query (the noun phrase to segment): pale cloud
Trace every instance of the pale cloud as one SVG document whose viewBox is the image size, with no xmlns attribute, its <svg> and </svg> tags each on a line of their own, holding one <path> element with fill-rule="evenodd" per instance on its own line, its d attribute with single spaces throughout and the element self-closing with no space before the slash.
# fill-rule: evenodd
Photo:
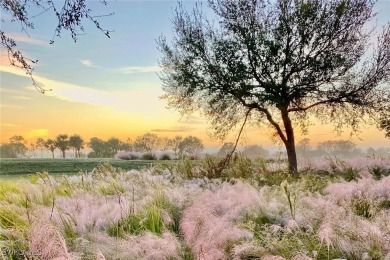
<svg viewBox="0 0 390 260">
<path fill-rule="evenodd" d="M 12 97 L 13 99 L 24 100 L 31 100 L 31 98 L 30 97 L 20 96 L 16 96 Z"/>
<path fill-rule="evenodd" d="M 197 116 L 187 116 L 189 117 L 184 117 L 179 120 L 178 123 L 184 124 L 197 125 L 203 125 L 207 122 L 202 118 Z"/>
<path fill-rule="evenodd" d="M 16 109 L 22 109 L 22 106 L 15 105 L 5 104 L 0 104 L 0 108 Z"/>
<path fill-rule="evenodd" d="M 23 77 L 29 77 L 28 73 L 27 75 L 25 71 L 25 70 L 9 65 L 8 66 L 4 65 L 0 65 L 0 71 L 12 74 Z"/>
<path fill-rule="evenodd" d="M 98 68 L 98 66 L 97 66 L 90 60 L 80 60 L 80 63 L 87 67 L 91 67 Z"/>
<path fill-rule="evenodd" d="M 33 45 L 48 47 L 50 43 L 43 40 L 29 36 L 25 34 L 17 33 L 10 33 L 12 34 L 7 34 L 7 37 L 11 38 L 17 42 L 21 42 Z"/>
<path fill-rule="evenodd" d="M 175 117 L 165 109 L 166 105 L 164 101 L 158 98 L 162 93 L 161 89 L 156 86 L 145 86 L 141 89 L 116 92 L 105 90 L 100 90 L 84 86 L 77 85 L 55 80 L 35 74 L 34 79 L 42 88 L 47 89 L 52 91 L 46 91 L 44 95 L 66 101 L 101 106 L 117 110 L 124 113 L 136 114 L 142 117 L 152 118 L 161 117 L 162 112 L 166 117 Z M 0 66 L 0 71 L 5 72 L 24 77 L 28 77 L 23 70 L 9 66 Z M 25 90 L 33 91 L 37 91 L 34 86 L 28 86 Z M 14 96 L 28 96 L 28 94 L 16 94 Z"/>
<path fill-rule="evenodd" d="M 161 91 L 149 87 L 141 91 L 131 91 L 115 92 L 96 89 L 54 80 L 37 75 L 33 75 L 35 80 L 43 89 L 52 89 L 52 91 L 45 92 L 45 95 L 53 97 L 62 100 L 73 102 L 83 103 L 93 105 L 100 105 L 116 109 L 123 112 L 131 112 L 144 114 L 151 113 L 164 109 L 165 105 L 158 97 L 162 94 Z M 8 66 L 0 66 L 0 71 L 14 74 L 15 75 L 26 77 L 22 70 Z M 35 87 L 31 86 L 25 88 L 31 91 L 36 91 Z M 147 100 L 147 105 L 145 102 Z"/>
<path fill-rule="evenodd" d="M 1 126 L 10 127 L 17 127 L 18 125 L 10 123 L 1 123 Z"/>
<path fill-rule="evenodd" d="M 127 66 L 129 67 L 124 67 L 119 69 L 120 72 L 127 74 L 141 73 L 154 72 L 159 72 L 162 70 L 160 66 Z"/>
<path fill-rule="evenodd" d="M 184 127 L 176 127 L 178 128 L 161 129 L 155 129 L 149 130 L 152 132 L 167 133 L 171 133 L 186 132 L 190 132 L 194 130 L 196 128 Z"/>
</svg>

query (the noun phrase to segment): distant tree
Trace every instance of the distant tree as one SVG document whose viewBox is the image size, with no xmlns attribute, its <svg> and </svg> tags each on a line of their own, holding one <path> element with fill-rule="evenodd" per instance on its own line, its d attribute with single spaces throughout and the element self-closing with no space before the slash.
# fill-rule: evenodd
<svg viewBox="0 0 390 260">
<path fill-rule="evenodd" d="M 117 138 L 113 137 L 111 138 L 105 142 L 105 157 L 113 157 L 120 149 L 121 151 L 122 143 L 118 138 Z"/>
<path fill-rule="evenodd" d="M 42 12 L 52 13 L 57 19 L 57 23 L 54 35 L 50 42 L 50 44 L 54 43 L 54 37 L 56 36 L 60 37 L 62 31 L 65 30 L 69 31 L 74 41 L 76 41 L 79 35 L 84 32 L 84 28 L 82 25 L 82 20 L 89 20 L 109 38 L 109 31 L 102 29 L 95 16 L 90 8 L 88 1 L 82 0 L 65 0 L 61 1 L 43 0 L 24 0 L 20 1 L 10 0 L 0 1 L 0 5 L 1 13 L 8 14 L 2 17 L 2 23 L 8 22 L 20 24 L 22 31 L 26 32 L 35 28 L 37 26 L 31 21 L 35 14 L 28 13 L 32 10 L 41 10 Z M 16 39 L 5 31 L 5 27 L 0 28 L 1 45 L 7 50 L 11 65 L 24 69 L 31 78 L 35 87 L 43 94 L 46 90 L 39 86 L 34 80 L 32 76 L 33 70 L 33 66 L 37 61 L 32 60 L 24 56 L 21 51 L 17 49 Z M 104 5 L 107 4 L 106 0 L 99 1 Z"/>
<path fill-rule="evenodd" d="M 76 135 L 70 136 L 69 141 L 69 147 L 70 147 L 74 148 L 75 152 L 75 156 L 76 158 L 80 158 L 80 152 L 83 148 L 84 150 L 84 141 L 80 136 L 75 134 Z"/>
<path fill-rule="evenodd" d="M 15 154 L 15 152 L 10 145 L 11 144 L 5 143 L 0 145 L 0 158 L 17 158 L 17 154 Z"/>
<path fill-rule="evenodd" d="M 121 142 L 120 149 L 118 150 L 127 151 L 133 151 L 133 147 L 132 140 L 129 138 L 128 138 L 123 142 Z"/>
<path fill-rule="evenodd" d="M 167 137 L 160 137 L 159 140 L 159 148 L 163 151 L 165 151 L 174 148 L 171 146 L 172 142 L 171 144 L 171 139 Z"/>
<path fill-rule="evenodd" d="M 42 153 L 45 147 L 46 147 L 45 144 L 45 140 L 42 138 L 37 138 L 37 141 L 36 139 L 35 144 L 36 148 L 40 150 L 41 157 L 42 159 L 43 155 Z"/>
<path fill-rule="evenodd" d="M 32 153 L 32 157 L 35 158 L 36 156 L 35 152 L 37 148 L 36 147 L 35 143 L 31 142 L 33 143 L 30 143 L 30 150 Z"/>
<path fill-rule="evenodd" d="M 377 148 L 375 152 L 375 156 L 382 157 L 384 158 L 385 157 L 389 158 L 390 156 L 390 147 L 381 147 Z"/>
<path fill-rule="evenodd" d="M 269 153 L 268 152 L 267 150 L 262 147 L 258 145 L 251 145 L 246 147 L 245 147 L 241 153 L 243 155 L 249 157 L 267 157 Z"/>
<path fill-rule="evenodd" d="M 178 150 L 180 155 L 193 156 L 194 156 L 200 153 L 204 148 L 203 143 L 202 145 L 202 140 L 196 137 L 192 136 L 187 136 L 179 143 Z"/>
<path fill-rule="evenodd" d="M 300 140 L 297 145 L 296 149 L 298 154 L 299 154 L 304 157 L 306 157 L 308 156 L 311 149 L 310 148 L 310 140 L 309 138 L 305 138 L 301 140 Z"/>
<path fill-rule="evenodd" d="M 88 144 L 92 151 L 88 156 L 89 157 L 98 158 L 103 157 L 103 155 L 105 151 L 105 142 L 101 139 L 96 137 L 92 137 L 90 140 L 90 142 Z"/>
<path fill-rule="evenodd" d="M 329 156 L 336 156 L 347 157 L 356 155 L 360 153 L 357 149 L 356 144 L 353 142 L 349 140 L 330 140 L 322 142 L 318 145 L 318 150 L 319 150 L 323 151 L 324 155 Z"/>
<path fill-rule="evenodd" d="M 55 142 L 56 146 L 62 153 L 62 157 L 65 158 L 65 151 L 68 150 L 69 150 L 69 140 L 68 135 L 64 134 L 62 134 L 57 136 Z"/>
<path fill-rule="evenodd" d="M 11 149 L 11 154 L 15 155 L 17 157 L 21 157 L 25 156 L 26 152 L 27 152 L 26 141 L 23 137 L 24 136 L 16 135 L 8 139 L 10 140 L 9 147 L 10 151 Z"/>
<path fill-rule="evenodd" d="M 226 143 L 225 142 L 217 153 L 217 156 L 224 157 L 226 156 L 233 151 L 235 146 L 234 143 L 230 142 Z"/>
<path fill-rule="evenodd" d="M 159 137 L 155 134 L 149 133 L 144 134 L 144 135 L 137 137 L 133 145 L 134 146 L 134 150 L 140 152 L 150 152 L 157 149 L 159 147 L 160 141 Z"/>
<path fill-rule="evenodd" d="M 237 125 L 248 121 L 258 125 L 270 126 L 283 143 L 287 151 L 289 171 L 297 172 L 297 161 L 295 145 L 295 125 L 301 126 L 302 131 L 306 132 L 309 118 L 316 117 L 326 122 L 332 122 L 338 130 L 349 127 L 354 131 L 369 118 L 371 123 L 377 120 L 379 113 L 385 109 L 390 110 L 390 24 L 385 25 L 378 37 L 374 37 L 377 31 L 369 29 L 369 23 L 374 17 L 373 8 L 376 1 L 368 0 L 307 0 L 303 1 L 281 0 L 276 1 L 256 0 L 209 0 L 208 5 L 215 16 L 207 15 L 198 7 L 191 12 L 186 11 L 180 4 L 173 17 L 173 35 L 171 44 L 163 37 L 157 42 L 163 56 L 160 62 L 163 69 L 161 76 L 163 83 L 164 97 L 170 106 L 187 115 L 201 109 L 209 119 L 214 130 L 214 135 L 223 139 Z"/>
<path fill-rule="evenodd" d="M 371 147 L 369 147 L 366 152 L 366 155 L 370 157 L 374 157 L 376 153 L 375 149 Z"/>
<path fill-rule="evenodd" d="M 57 147 L 56 142 L 54 140 L 50 139 L 48 139 L 47 141 L 46 139 L 45 146 L 50 152 L 51 150 L 52 156 L 53 159 L 54 157 L 54 152 Z"/>
<path fill-rule="evenodd" d="M 169 145 L 173 151 L 176 158 L 179 148 L 179 144 L 182 142 L 183 138 L 182 136 L 176 136 L 173 138 L 169 139 Z"/>
</svg>

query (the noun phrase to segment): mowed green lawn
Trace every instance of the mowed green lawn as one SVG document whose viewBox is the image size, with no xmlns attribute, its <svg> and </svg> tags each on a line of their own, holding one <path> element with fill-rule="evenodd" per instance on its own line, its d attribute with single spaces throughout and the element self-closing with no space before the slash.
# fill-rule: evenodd
<svg viewBox="0 0 390 260">
<path fill-rule="evenodd" d="M 123 160 L 107 158 L 69 159 L 53 159 L 45 158 L 43 159 L 0 159 L 0 176 L 11 175 L 29 174 L 33 173 L 46 171 L 50 173 L 74 173 L 82 171 L 91 171 L 100 164 L 104 163 L 108 163 L 115 167 L 126 170 L 135 169 L 139 169 L 145 167 L 149 167 L 153 165 L 155 161 L 141 160 Z"/>
</svg>

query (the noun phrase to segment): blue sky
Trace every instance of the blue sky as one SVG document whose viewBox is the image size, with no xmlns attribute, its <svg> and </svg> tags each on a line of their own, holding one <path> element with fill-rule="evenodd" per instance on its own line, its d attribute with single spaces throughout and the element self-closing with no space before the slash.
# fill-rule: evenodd
<svg viewBox="0 0 390 260">
<path fill-rule="evenodd" d="M 2 28 L 17 40 L 19 47 L 28 58 L 40 60 L 35 67 L 35 77 L 46 89 L 54 89 L 43 96 L 32 88 L 30 79 L 24 76 L 24 72 L 8 66 L 3 49 L 1 55 L 1 140 L 5 141 L 16 133 L 32 139 L 39 137 L 51 137 L 63 133 L 73 134 L 77 133 L 88 139 L 93 136 L 104 138 L 115 136 L 122 139 L 131 138 L 146 132 L 152 132 L 162 135 L 195 135 L 204 139 L 207 145 L 215 145 L 219 144 L 209 139 L 206 122 L 197 114 L 189 118 L 183 118 L 175 111 L 166 109 L 166 101 L 158 99 L 162 94 L 160 81 L 157 74 L 159 70 L 158 63 L 160 54 L 157 48 L 156 39 L 162 35 L 171 37 L 173 10 L 177 5 L 177 1 L 109 1 L 107 6 L 102 5 L 97 1 L 87 1 L 89 6 L 95 15 L 115 14 L 98 18 L 101 27 L 112 31 L 109 39 L 89 21 L 84 21 L 85 35 L 78 36 L 78 40 L 75 44 L 67 31 L 62 31 L 61 38 L 55 37 L 53 45 L 48 44 L 54 34 L 56 23 L 51 12 L 44 13 L 30 20 L 36 25 L 34 30 L 28 29 L 28 36 L 17 23 L 2 23 Z M 379 146 L 387 141 L 378 130 L 371 128 L 360 135 L 361 140 L 355 138 L 356 142 L 366 146 L 371 145 Z M 313 140 L 323 140 L 349 138 L 344 136 L 338 137 L 333 133 L 331 126 L 312 127 L 309 137 Z M 245 135 L 248 143 L 257 143 L 272 145 L 269 139 L 271 132 L 248 128 Z M 378 26 L 390 21 L 390 1 L 378 1 L 375 10 L 380 12 L 377 18 Z M 184 5 L 188 10 L 194 7 L 195 1 L 184 1 Z M 29 9 L 30 14 L 39 14 L 37 10 Z M 10 18 L 1 13 L 5 21 Z"/>
</svg>

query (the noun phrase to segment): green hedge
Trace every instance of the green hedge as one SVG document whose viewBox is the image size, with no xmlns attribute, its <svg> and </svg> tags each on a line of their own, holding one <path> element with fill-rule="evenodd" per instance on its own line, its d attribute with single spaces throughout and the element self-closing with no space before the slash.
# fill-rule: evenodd
<svg viewBox="0 0 390 260">
<path fill-rule="evenodd" d="M 46 171 L 50 173 L 72 173 L 82 171 L 91 171 L 98 165 L 102 163 L 108 163 L 115 167 L 125 169 L 123 170 L 137 169 L 145 167 L 149 167 L 153 165 L 153 162 L 149 161 L 141 160 L 135 160 L 129 161 L 114 159 L 104 159 L 100 158 L 88 159 L 46 159 L 0 159 L 0 175 L 27 174 Z"/>
</svg>

